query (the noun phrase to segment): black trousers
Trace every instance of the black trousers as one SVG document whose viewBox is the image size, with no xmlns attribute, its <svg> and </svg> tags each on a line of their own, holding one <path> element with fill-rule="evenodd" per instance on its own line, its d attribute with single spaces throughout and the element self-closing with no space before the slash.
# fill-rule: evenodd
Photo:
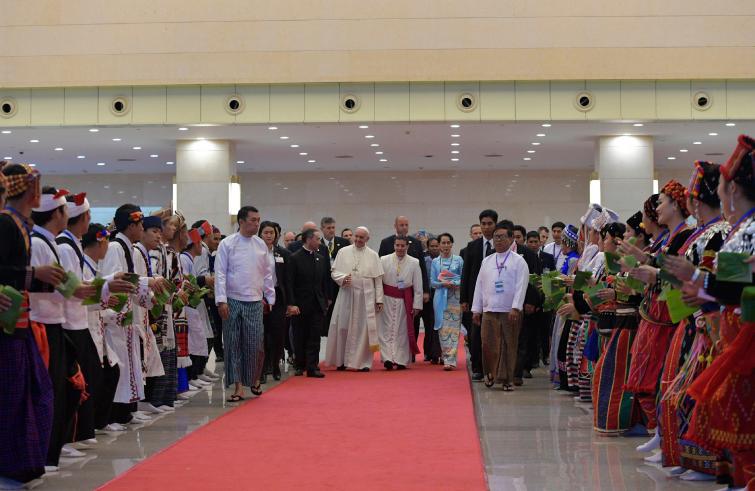
<svg viewBox="0 0 755 491">
<path fill-rule="evenodd" d="M 213 299 L 205 301 L 207 307 L 211 326 L 213 333 L 213 339 L 211 340 L 210 347 L 215 351 L 216 357 L 222 360 L 224 356 L 222 336 L 222 319 L 221 319 L 216 305 Z"/>
<path fill-rule="evenodd" d="M 441 350 L 438 331 L 434 329 L 435 318 L 433 306 L 434 290 L 430 291 L 430 297 L 429 301 L 424 303 L 421 317 L 424 328 L 423 352 L 426 359 L 436 360 L 441 358 Z M 415 319 L 415 326 L 418 326 L 419 315 Z M 418 330 L 414 330 L 418 333 Z"/>
<path fill-rule="evenodd" d="M 545 365 L 549 360 L 550 356 L 552 329 L 554 319 L 554 315 L 552 311 L 546 312 L 538 312 L 536 315 L 538 316 L 537 327 L 537 341 L 540 359 L 541 359 Z"/>
<path fill-rule="evenodd" d="M 264 348 L 265 356 L 263 369 L 263 373 L 267 374 L 271 374 L 279 371 L 279 364 L 284 354 L 283 350 L 286 334 L 286 319 L 285 314 L 286 310 L 286 306 L 282 304 L 275 304 L 269 314 L 263 316 L 264 330 Z M 278 289 L 276 289 L 276 298 L 283 298 L 278 296 Z"/>
<path fill-rule="evenodd" d="M 111 416 L 110 423 L 128 424 L 133 418 L 131 413 L 136 411 L 138 406 L 136 402 L 132 403 L 117 403 L 113 402 L 111 410 Z"/>
<path fill-rule="evenodd" d="M 295 359 L 295 365 L 297 369 L 306 370 L 312 372 L 319 370 L 320 334 L 324 316 L 323 312 L 318 309 L 311 310 L 302 310 L 301 315 L 293 318 Z"/>
<path fill-rule="evenodd" d="M 66 346 L 65 334 L 60 324 L 44 324 L 48 344 L 49 358 L 48 372 L 51 379 L 53 391 L 53 419 L 46 464 L 50 466 L 58 466 L 60 456 L 63 445 L 71 438 L 74 409 L 69 402 L 68 373 L 70 366 L 70 360 L 69 351 Z"/>
<path fill-rule="evenodd" d="M 190 355 L 190 357 L 192 364 L 188 369 L 189 380 L 196 380 L 199 376 L 203 374 L 208 361 L 208 356 Z"/>
<path fill-rule="evenodd" d="M 472 322 L 472 313 L 468 311 L 463 313 L 462 318 L 462 323 L 468 331 L 469 339 L 470 361 L 473 373 L 482 373 L 482 351 L 481 326 L 477 325 Z"/>
<path fill-rule="evenodd" d="M 521 379 L 525 369 L 529 370 L 536 366 L 538 361 L 537 357 L 538 353 L 537 340 L 537 326 L 535 322 L 537 320 L 534 314 L 532 315 L 526 315 L 523 317 L 522 324 L 518 341 L 517 360 L 513 377 Z"/>
<path fill-rule="evenodd" d="M 95 417 L 95 428 L 101 429 L 111 422 L 111 412 L 119 378 L 119 368 L 117 364 L 110 366 L 107 357 L 105 356 L 103 364 L 100 369 L 101 384 L 99 389 L 94 395 Z"/>
<path fill-rule="evenodd" d="M 65 334 L 71 342 L 75 351 L 75 357 L 86 383 L 86 390 L 89 396 L 84 402 L 80 402 L 76 414 L 75 434 L 72 435 L 72 441 L 82 441 L 95 437 L 95 402 L 96 394 L 101 390 L 102 380 L 102 371 L 96 347 L 88 329 L 66 331 Z"/>
</svg>

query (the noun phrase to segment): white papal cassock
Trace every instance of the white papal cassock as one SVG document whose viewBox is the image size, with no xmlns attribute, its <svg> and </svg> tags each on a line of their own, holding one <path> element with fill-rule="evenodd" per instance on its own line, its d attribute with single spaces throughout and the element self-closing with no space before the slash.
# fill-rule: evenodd
<svg viewBox="0 0 755 491">
<path fill-rule="evenodd" d="M 334 262 L 331 275 L 340 288 L 329 327 L 325 364 L 333 366 L 358 369 L 372 367 L 373 353 L 379 349 L 375 304 L 383 302 L 382 276 L 383 272 L 380 259 L 376 252 L 366 246 L 360 249 L 352 244 L 340 250 Z M 344 287 L 344 280 L 350 274 L 352 278 L 352 286 Z"/>
<path fill-rule="evenodd" d="M 418 259 L 407 255 L 400 260 L 395 252 L 389 255 L 381 257 L 381 261 L 384 273 L 383 277 L 384 291 L 384 305 L 383 310 L 378 316 L 378 334 L 382 361 L 389 361 L 406 367 L 411 360 L 412 353 L 408 329 L 412 329 L 411 338 L 415 346 L 413 322 L 409 324 L 405 299 L 389 295 L 384 289 L 397 288 L 403 296 L 405 289 L 412 289 L 412 309 L 423 309 L 423 287 L 421 270 Z"/>
</svg>

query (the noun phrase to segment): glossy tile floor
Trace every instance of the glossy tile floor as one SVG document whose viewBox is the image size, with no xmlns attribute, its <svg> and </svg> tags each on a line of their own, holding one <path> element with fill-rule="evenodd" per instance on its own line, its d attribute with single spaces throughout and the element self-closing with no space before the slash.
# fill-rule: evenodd
<svg viewBox="0 0 755 491">
<path fill-rule="evenodd" d="M 634 449 L 645 438 L 599 438 L 592 430 L 592 415 L 589 405 L 576 403 L 572 397 L 550 389 L 545 369 L 533 370 L 535 378 L 526 381 L 526 385 L 511 393 L 505 393 L 498 388 L 490 390 L 480 383 L 472 383 L 475 406 L 489 487 L 492 491 L 623 490 L 659 491 L 672 490 L 708 491 L 722 488 L 714 483 L 688 483 L 669 477 L 657 466 L 644 464 L 642 458 L 647 454 L 639 454 Z M 211 389 L 201 391 L 173 414 L 164 415 L 145 425 L 130 426 L 127 432 L 97 436 L 98 444 L 87 452 L 86 458 L 61 459 L 61 471 L 46 476 L 36 490 L 88 490 L 97 488 L 146 458 L 169 446 L 189 433 L 231 410 L 236 405 L 225 402 L 226 394 L 221 383 L 216 383 Z M 268 379 L 267 390 L 278 383 Z M 283 382 L 293 372 L 284 373 Z M 222 365 L 214 371 L 222 374 Z"/>
<path fill-rule="evenodd" d="M 533 371 L 534 379 L 525 380 L 526 384 L 510 393 L 503 392 L 499 386 L 490 390 L 481 383 L 472 383 L 489 488 L 493 491 L 590 490 L 638 490 L 647 491 L 674 490 L 703 491 L 721 489 L 714 483 L 691 483 L 668 477 L 659 466 L 644 464 L 643 457 L 649 455 L 636 452 L 635 447 L 648 439 L 599 437 L 592 431 L 592 411 L 589 405 L 576 403 L 572 396 L 551 389 L 544 368 Z"/>
</svg>

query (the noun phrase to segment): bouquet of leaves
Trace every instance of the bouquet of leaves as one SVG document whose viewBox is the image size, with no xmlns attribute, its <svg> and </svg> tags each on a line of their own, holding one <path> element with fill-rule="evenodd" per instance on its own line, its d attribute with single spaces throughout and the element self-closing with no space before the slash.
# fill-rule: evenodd
<svg viewBox="0 0 755 491">
<path fill-rule="evenodd" d="M 21 307 L 23 302 L 24 296 L 14 288 L 10 286 L 0 286 L 0 292 L 6 296 L 11 300 L 11 305 L 9 309 L 3 312 L 0 312 L 0 325 L 5 333 L 11 336 L 15 331 L 18 320 L 21 314 Z"/>
<path fill-rule="evenodd" d="M 76 289 L 80 286 L 81 282 L 74 272 L 66 271 L 64 281 L 59 284 L 56 289 L 64 298 L 69 299 L 73 296 Z"/>
<path fill-rule="evenodd" d="M 677 323 L 683 319 L 691 315 L 700 308 L 696 306 L 691 306 L 685 303 L 682 298 L 682 290 L 674 289 L 669 287 L 666 291 L 665 296 L 666 305 L 672 322 Z"/>
<path fill-rule="evenodd" d="M 755 286 L 747 286 L 743 291 L 741 299 L 741 320 L 744 322 L 755 322 Z"/>
<path fill-rule="evenodd" d="M 85 298 L 82 302 L 82 306 L 99 305 L 102 294 L 102 289 L 105 283 L 105 279 L 101 277 L 97 277 L 92 281 L 91 285 L 96 288 L 96 292 L 92 296 Z"/>
<path fill-rule="evenodd" d="M 609 273 L 614 274 L 620 273 L 621 269 L 621 256 L 613 252 L 605 251 L 604 254 L 606 269 Z"/>
<path fill-rule="evenodd" d="M 542 290 L 545 297 L 543 308 L 544 311 L 556 310 L 561 304 L 566 293 L 566 288 L 557 271 L 553 271 L 542 275 L 541 279 L 542 285 Z"/>
<path fill-rule="evenodd" d="M 128 300 L 128 295 L 124 293 L 116 293 L 111 295 L 117 299 L 117 303 L 111 309 L 117 312 L 121 312 L 127 304 Z"/>
<path fill-rule="evenodd" d="M 598 294 L 601 290 L 608 288 L 605 282 L 600 282 L 595 285 L 584 290 L 584 294 L 587 295 L 589 302 L 591 306 L 596 307 L 604 303 L 609 301 L 601 298 Z"/>
<path fill-rule="evenodd" d="M 199 287 L 197 279 L 194 275 L 186 275 L 186 279 L 188 283 L 189 301 L 189 307 L 196 308 L 204 297 L 212 291 L 208 288 Z"/>
<path fill-rule="evenodd" d="M 719 252 L 717 256 L 717 262 L 716 279 L 720 281 L 744 283 L 752 283 L 751 265 L 744 262 L 751 257 L 745 253 L 723 252 Z"/>
<path fill-rule="evenodd" d="M 592 272 L 588 271 L 578 271 L 575 273 L 575 277 L 573 285 L 573 291 L 582 291 L 589 286 L 589 280 L 592 276 Z"/>
<path fill-rule="evenodd" d="M 166 304 L 170 301 L 172 294 L 175 293 L 176 289 L 175 285 L 171 282 L 167 282 L 166 281 L 167 285 L 166 289 L 154 294 L 153 301 L 154 304 L 150 312 L 153 318 L 158 318 L 162 313 Z"/>
</svg>

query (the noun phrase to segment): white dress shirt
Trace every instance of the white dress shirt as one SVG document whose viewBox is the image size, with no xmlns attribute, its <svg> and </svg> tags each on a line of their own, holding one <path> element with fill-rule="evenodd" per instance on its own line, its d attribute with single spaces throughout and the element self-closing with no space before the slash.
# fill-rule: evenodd
<svg viewBox="0 0 755 491">
<path fill-rule="evenodd" d="M 215 298 L 217 304 L 226 303 L 229 298 L 240 301 L 250 302 L 259 301 L 264 297 L 271 306 L 275 303 L 275 293 L 273 275 L 274 263 L 270 261 L 268 247 L 262 239 L 256 236 L 246 237 L 238 233 L 229 236 L 220 243 L 216 256 L 215 271 Z"/>
<path fill-rule="evenodd" d="M 545 252 L 553 256 L 556 264 L 556 270 L 561 271 L 563 264 L 566 259 L 566 255 L 561 251 L 561 245 L 554 242 L 550 242 L 543 246 L 542 249 Z"/>
<path fill-rule="evenodd" d="M 38 322 L 44 324 L 63 324 L 66 320 L 65 316 L 64 305 L 65 299 L 58 291 L 47 293 L 30 293 L 30 317 L 32 321 Z M 58 248 L 55 241 L 55 235 L 50 232 L 45 228 L 35 225 L 33 231 L 45 237 L 50 245 L 46 243 L 41 239 L 37 237 L 32 237 L 31 242 L 31 255 L 30 266 L 35 267 L 49 265 L 59 263 L 60 255 Z"/>
<path fill-rule="evenodd" d="M 82 301 L 75 297 L 73 297 L 64 301 L 65 320 L 62 327 L 67 330 L 84 330 L 88 329 L 89 320 L 87 307 L 82 305 Z M 73 272 L 80 281 L 84 279 L 83 271 L 81 266 L 81 262 L 77 253 L 69 244 L 65 243 L 57 245 L 61 266 L 67 271 Z M 84 255 L 80 240 L 67 230 L 58 235 L 61 237 L 66 237 L 74 242 L 75 246 L 80 254 Z"/>
<path fill-rule="evenodd" d="M 472 310 L 473 313 L 494 312 L 509 312 L 513 309 L 521 310 L 523 305 L 528 284 L 529 276 L 529 271 L 526 261 L 514 251 L 508 251 L 503 253 L 494 253 L 483 260 L 477 280 L 475 288 Z M 502 281 L 503 292 L 497 292 L 498 288 L 496 283 Z"/>
</svg>

